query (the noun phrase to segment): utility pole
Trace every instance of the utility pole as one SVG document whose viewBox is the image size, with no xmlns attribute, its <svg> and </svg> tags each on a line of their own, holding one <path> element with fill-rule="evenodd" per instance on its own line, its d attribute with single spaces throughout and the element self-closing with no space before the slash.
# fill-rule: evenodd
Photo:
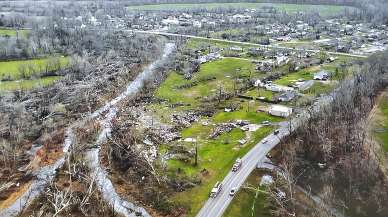
<svg viewBox="0 0 388 217">
<path fill-rule="evenodd" d="M 221 84 L 219 84 L 219 92 L 218 103 L 222 102 L 221 101 L 222 89 L 222 88 Z"/>
<path fill-rule="evenodd" d="M 198 164 L 198 143 L 196 139 L 195 146 L 195 161 L 194 166 L 197 166 Z"/>
</svg>

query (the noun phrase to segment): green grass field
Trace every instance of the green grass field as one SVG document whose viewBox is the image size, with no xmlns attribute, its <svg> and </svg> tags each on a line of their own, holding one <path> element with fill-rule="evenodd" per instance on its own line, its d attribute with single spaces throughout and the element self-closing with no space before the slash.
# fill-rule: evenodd
<svg viewBox="0 0 388 217">
<path fill-rule="evenodd" d="M 47 76 L 49 77 L 38 78 L 40 79 L 26 80 L 10 81 L 0 82 L 0 92 L 6 91 L 23 90 L 27 90 L 39 87 L 45 87 L 50 85 L 61 78 L 61 76 Z"/>
<path fill-rule="evenodd" d="M 354 10 L 354 8 L 342 6 L 326 5 L 314 5 L 292 4 L 268 3 L 206 3 L 204 4 L 165 4 L 151 5 L 131 6 L 127 8 L 130 10 L 176 10 L 199 9 L 204 8 L 208 9 L 229 8 L 239 8 L 246 9 L 259 8 L 267 6 L 271 6 L 277 9 L 288 13 L 305 12 L 319 12 L 323 16 L 329 16 L 338 14 L 346 8 Z"/>
<path fill-rule="evenodd" d="M 252 189 L 248 189 L 243 187 L 236 193 L 231 203 L 224 213 L 223 217 L 252 217 L 250 216 L 259 217 L 269 217 L 273 215 L 270 212 L 270 205 L 268 201 L 265 193 L 259 192 L 257 197 L 255 201 L 256 192 Z M 246 181 L 243 186 L 249 186 L 253 188 L 257 188 L 260 182 L 262 174 L 259 170 L 254 170 L 250 175 Z"/>
<path fill-rule="evenodd" d="M 17 33 L 17 30 L 14 29 L 0 28 L 0 36 L 5 36 L 16 37 Z M 18 30 L 19 34 L 19 36 L 24 37 L 26 37 L 29 32 L 29 30 Z"/>
<path fill-rule="evenodd" d="M 290 73 L 286 75 L 281 77 L 281 78 L 274 81 L 274 83 L 279 84 L 277 85 L 282 85 L 286 86 L 298 80 L 299 79 L 309 80 L 313 79 L 313 77 L 314 73 L 319 71 L 321 67 L 317 66 L 313 66 L 315 67 L 312 67 L 300 70 L 296 72 Z"/>
<path fill-rule="evenodd" d="M 171 103 L 187 103 L 191 104 L 191 107 L 196 107 L 199 103 L 199 99 L 211 95 L 216 95 L 219 88 L 223 91 L 229 92 L 234 90 L 235 80 L 236 78 L 249 77 L 250 71 L 254 72 L 254 65 L 250 61 L 231 58 L 225 58 L 220 60 L 211 62 L 201 65 L 200 71 L 196 73 L 190 81 L 183 78 L 183 76 L 175 72 L 172 72 L 156 92 L 156 97 L 168 100 Z M 189 88 L 177 89 L 181 86 L 192 82 L 198 80 L 198 84 Z M 203 81 L 205 78 L 216 77 L 213 80 Z"/>
<path fill-rule="evenodd" d="M 388 152 L 388 94 L 385 92 L 378 106 L 379 110 L 374 124 L 376 124 L 376 129 L 374 133 L 378 141 L 379 141 L 383 148 L 385 152 Z"/>
<path fill-rule="evenodd" d="M 272 98 L 274 95 L 275 94 L 271 91 L 266 90 L 262 88 L 254 88 L 254 89 L 247 91 L 244 95 L 257 98 L 260 97 L 265 97 L 267 99 L 272 99 Z"/>
<path fill-rule="evenodd" d="M 218 113 L 214 115 L 213 120 L 216 123 L 220 123 L 227 122 L 235 120 L 247 120 L 251 122 L 249 123 L 259 124 L 264 121 L 268 121 L 275 122 L 281 121 L 282 119 L 277 117 L 271 116 L 266 113 L 262 112 L 257 112 L 256 110 L 260 104 L 263 104 L 261 102 L 255 101 L 252 102 L 246 101 L 242 103 L 241 104 L 241 108 L 235 111 L 229 112 L 225 112 L 223 111 Z"/>
<path fill-rule="evenodd" d="M 15 80 L 23 79 L 23 76 L 27 76 L 28 77 L 34 74 L 38 74 L 46 70 L 45 68 L 47 63 L 55 63 L 55 62 L 59 63 L 60 67 L 66 67 L 69 63 L 69 57 L 59 57 L 57 58 L 45 58 L 28 60 L 6 61 L 0 62 L 0 79 Z M 54 64 L 48 68 L 49 71 L 58 69 L 58 65 Z M 24 75 L 23 75 L 22 71 L 24 71 Z"/>
<path fill-rule="evenodd" d="M 336 84 L 330 83 L 324 83 L 317 81 L 316 81 L 312 87 L 302 93 L 315 97 L 321 94 L 326 94 L 330 92 L 334 89 L 335 85 Z"/>
</svg>

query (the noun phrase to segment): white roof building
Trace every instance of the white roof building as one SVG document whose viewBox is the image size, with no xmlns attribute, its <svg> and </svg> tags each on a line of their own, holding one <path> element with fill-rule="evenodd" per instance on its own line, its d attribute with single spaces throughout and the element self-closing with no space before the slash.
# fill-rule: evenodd
<svg viewBox="0 0 388 217">
<path fill-rule="evenodd" d="M 287 106 L 277 105 L 273 105 L 270 107 L 269 114 L 271 115 L 281 117 L 287 117 L 291 115 L 292 113 L 292 108 L 286 107 Z"/>
<path fill-rule="evenodd" d="M 162 20 L 162 24 L 167 25 L 179 25 L 179 20 L 177 18 L 173 17 L 170 17 L 167 19 Z"/>
</svg>

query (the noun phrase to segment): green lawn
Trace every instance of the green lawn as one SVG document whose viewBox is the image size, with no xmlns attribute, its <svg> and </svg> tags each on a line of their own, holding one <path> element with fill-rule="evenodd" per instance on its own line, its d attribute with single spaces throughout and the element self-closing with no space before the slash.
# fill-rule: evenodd
<svg viewBox="0 0 388 217">
<path fill-rule="evenodd" d="M 229 112 L 225 112 L 223 111 L 218 113 L 214 115 L 213 120 L 215 123 L 219 123 L 228 122 L 234 120 L 247 120 L 254 124 L 259 124 L 264 121 L 266 121 L 277 122 L 282 120 L 281 118 L 275 117 L 263 112 L 258 112 L 256 111 L 258 107 L 261 103 L 256 101 L 252 103 L 248 102 L 250 101 L 246 101 L 240 105 L 243 107 L 235 111 Z M 248 108 L 249 105 L 249 110 Z"/>
<path fill-rule="evenodd" d="M 50 77 L 45 77 L 37 79 L 29 80 L 8 81 L 0 82 L 0 92 L 5 91 L 23 90 L 27 90 L 39 87 L 43 87 L 51 85 L 51 84 L 60 79 L 61 76 L 48 76 Z"/>
<path fill-rule="evenodd" d="M 309 80 L 313 79 L 313 77 L 314 73 L 320 70 L 320 68 L 319 66 L 315 66 L 313 67 L 312 67 L 300 70 L 296 72 L 290 73 L 286 75 L 281 77 L 281 78 L 274 81 L 274 83 L 279 84 L 277 85 L 282 85 L 286 86 L 298 80 L 299 79 Z"/>
<path fill-rule="evenodd" d="M 168 100 L 171 103 L 190 103 L 192 108 L 200 104 L 199 100 L 205 97 L 217 94 L 219 90 L 229 92 L 233 91 L 236 84 L 238 88 L 236 78 L 249 77 L 250 71 L 254 72 L 254 65 L 250 61 L 231 58 L 225 58 L 220 60 L 207 63 L 201 65 L 200 71 L 195 74 L 191 80 L 184 79 L 183 76 L 175 72 L 171 73 L 166 80 L 157 91 L 155 95 L 156 97 Z M 179 89 L 178 87 L 190 83 L 198 81 L 198 84 L 192 87 Z M 211 80 L 206 80 L 207 78 L 211 78 L 216 78 Z"/>
<path fill-rule="evenodd" d="M 350 7 L 339 6 L 329 5 L 314 5 L 292 4 L 270 3 L 204 3 L 202 4 L 161 4 L 151 5 L 131 6 L 127 8 L 130 10 L 178 10 L 197 9 L 204 8 L 208 9 L 227 8 L 240 8 L 244 9 L 259 8 L 266 6 L 271 6 L 277 9 L 288 13 L 305 12 L 314 12 L 312 11 L 318 12 L 323 16 L 329 16 L 338 14 L 346 8 L 353 9 Z"/>
<path fill-rule="evenodd" d="M 274 95 L 275 94 L 271 91 L 266 90 L 262 88 L 254 88 L 254 89 L 247 91 L 244 95 L 253 97 L 257 98 L 258 97 L 264 97 L 268 99 L 272 99 L 272 98 Z"/>
<path fill-rule="evenodd" d="M 28 60 L 6 61 L 0 62 L 0 79 L 17 80 L 21 79 L 24 77 L 28 77 L 34 74 L 37 74 L 46 71 L 46 64 L 49 63 L 48 71 L 57 70 L 59 66 L 64 67 L 69 64 L 69 57 L 59 57 L 57 58 L 45 58 Z"/>
<path fill-rule="evenodd" d="M 315 81 L 314 85 L 312 87 L 302 93 L 307 94 L 313 96 L 317 96 L 321 94 L 326 94 L 330 92 L 334 89 L 335 85 L 336 84 L 330 83 L 324 83 L 317 81 Z"/>
<path fill-rule="evenodd" d="M 16 37 L 17 33 L 17 30 L 14 29 L 0 28 L 0 36 L 5 36 Z M 19 36 L 24 37 L 26 37 L 29 32 L 29 30 L 18 30 L 19 34 Z"/>
<path fill-rule="evenodd" d="M 223 217 L 252 217 L 250 216 L 259 217 L 268 217 L 272 216 L 270 209 L 270 205 L 267 199 L 267 194 L 259 192 L 255 201 L 256 192 L 252 189 L 242 187 L 236 194 L 233 199 L 231 203 L 224 213 Z M 254 170 L 251 174 L 246 181 L 243 186 L 248 186 L 252 188 L 258 188 L 262 175 L 259 170 Z"/>
</svg>

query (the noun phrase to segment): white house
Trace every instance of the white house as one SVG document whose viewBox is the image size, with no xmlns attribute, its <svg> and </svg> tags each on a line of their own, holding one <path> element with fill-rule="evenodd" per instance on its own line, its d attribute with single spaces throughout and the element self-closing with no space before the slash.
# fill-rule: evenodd
<svg viewBox="0 0 388 217">
<path fill-rule="evenodd" d="M 203 27 L 202 26 L 202 23 L 199 21 L 195 20 L 193 23 L 193 26 L 199 28 Z"/>
<path fill-rule="evenodd" d="M 271 115 L 281 117 L 287 117 L 291 115 L 292 113 L 292 108 L 286 107 L 287 106 L 277 105 L 273 105 L 270 107 L 269 114 Z"/>
<path fill-rule="evenodd" d="M 162 20 L 162 24 L 167 25 L 179 25 L 179 20 L 177 18 L 173 17 L 169 17 L 169 18 Z"/>
</svg>

